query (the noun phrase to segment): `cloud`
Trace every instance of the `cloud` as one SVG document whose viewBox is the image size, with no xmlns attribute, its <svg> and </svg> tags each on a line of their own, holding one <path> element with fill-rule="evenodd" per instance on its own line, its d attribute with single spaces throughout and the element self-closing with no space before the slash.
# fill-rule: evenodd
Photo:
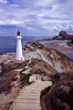
<svg viewBox="0 0 73 110">
<path fill-rule="evenodd" d="M 0 32 L 0 34 L 4 34 L 6 32 Z"/>
<path fill-rule="evenodd" d="M 35 3 L 35 5 L 43 7 L 47 7 L 53 4 L 51 3 L 54 3 L 54 0 L 42 0 L 44 1 L 40 0 L 37 0 Z"/>
<path fill-rule="evenodd" d="M 3 4 L 7 4 L 9 2 L 6 0 L 0 0 L 0 3 Z"/>
<path fill-rule="evenodd" d="M 73 28 L 73 10 L 72 12 L 73 8 L 73 5 L 72 0 L 43 0 L 44 1 L 40 0 L 12 0 L 12 3 L 11 0 L 0 0 L 0 25 L 6 26 L 7 25 L 20 27 L 26 29 L 24 30 L 29 30 L 35 32 L 32 30 L 39 30 L 39 33 L 41 29 L 43 33 L 43 30 L 52 33 L 62 30 L 67 30 L 68 32 L 68 30 L 72 32 Z"/>
</svg>

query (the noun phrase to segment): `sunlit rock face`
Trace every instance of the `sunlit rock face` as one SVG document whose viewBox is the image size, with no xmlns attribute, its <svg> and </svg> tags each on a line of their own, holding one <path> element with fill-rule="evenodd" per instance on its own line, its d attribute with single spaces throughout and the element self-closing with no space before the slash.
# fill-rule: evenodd
<svg viewBox="0 0 73 110">
<path fill-rule="evenodd" d="M 59 72 L 59 73 L 71 71 L 73 70 L 73 61 L 69 58 L 60 52 L 54 49 L 49 49 L 45 47 L 41 44 L 37 42 L 35 42 L 31 41 L 27 43 L 25 47 L 25 49 L 29 48 L 27 49 L 30 50 L 30 55 L 33 59 L 34 55 L 36 59 L 37 58 L 44 60 L 46 62 Z M 31 52 L 31 48 L 33 48 L 32 53 Z"/>
</svg>

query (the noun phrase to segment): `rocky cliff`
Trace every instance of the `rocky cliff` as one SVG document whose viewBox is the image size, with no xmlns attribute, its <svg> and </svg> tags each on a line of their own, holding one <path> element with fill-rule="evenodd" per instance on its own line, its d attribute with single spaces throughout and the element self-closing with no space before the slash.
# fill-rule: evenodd
<svg viewBox="0 0 73 110">
<path fill-rule="evenodd" d="M 73 35 L 70 35 L 65 32 L 66 31 L 61 31 L 59 34 L 59 36 L 61 36 L 65 39 L 71 40 L 72 38 L 73 40 Z"/>
<path fill-rule="evenodd" d="M 31 51 L 32 49 L 32 53 L 34 53 L 29 55 L 33 57 L 35 53 L 35 57 L 40 56 L 38 57 L 46 62 L 59 72 L 61 72 L 59 73 L 63 72 L 67 71 L 65 72 L 72 71 L 73 69 L 73 61 L 69 58 L 60 52 L 54 49 L 49 49 L 45 47 L 41 44 L 37 42 L 35 42 L 31 41 L 33 42 L 29 42 L 25 45 L 25 49 L 29 49 Z"/>
<path fill-rule="evenodd" d="M 73 39 L 73 35 L 66 34 L 68 33 L 64 31 L 62 31 L 58 34 L 60 35 L 52 38 L 55 40 L 57 39 L 68 40 L 72 40 Z"/>
</svg>

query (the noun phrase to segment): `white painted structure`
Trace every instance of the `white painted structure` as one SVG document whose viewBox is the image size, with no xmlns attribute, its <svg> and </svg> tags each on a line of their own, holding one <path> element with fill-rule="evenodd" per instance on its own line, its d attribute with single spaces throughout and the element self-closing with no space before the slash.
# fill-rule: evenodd
<svg viewBox="0 0 73 110">
<path fill-rule="evenodd" d="M 16 60 L 19 61 L 20 61 L 24 60 L 24 58 L 22 54 L 22 45 L 21 40 L 22 36 L 21 38 L 21 34 L 18 30 L 17 34 L 17 38 L 16 36 L 17 41 L 16 50 Z"/>
</svg>

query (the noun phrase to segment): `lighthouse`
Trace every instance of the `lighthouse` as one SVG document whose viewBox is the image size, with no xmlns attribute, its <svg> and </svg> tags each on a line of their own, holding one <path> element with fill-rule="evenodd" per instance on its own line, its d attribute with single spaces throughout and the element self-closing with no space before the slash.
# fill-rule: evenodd
<svg viewBox="0 0 73 110">
<path fill-rule="evenodd" d="M 23 55 L 22 54 L 22 46 L 21 39 L 22 39 L 20 31 L 17 31 L 17 35 L 16 40 L 17 38 L 16 50 L 16 61 L 23 61 L 24 59 Z"/>
</svg>

